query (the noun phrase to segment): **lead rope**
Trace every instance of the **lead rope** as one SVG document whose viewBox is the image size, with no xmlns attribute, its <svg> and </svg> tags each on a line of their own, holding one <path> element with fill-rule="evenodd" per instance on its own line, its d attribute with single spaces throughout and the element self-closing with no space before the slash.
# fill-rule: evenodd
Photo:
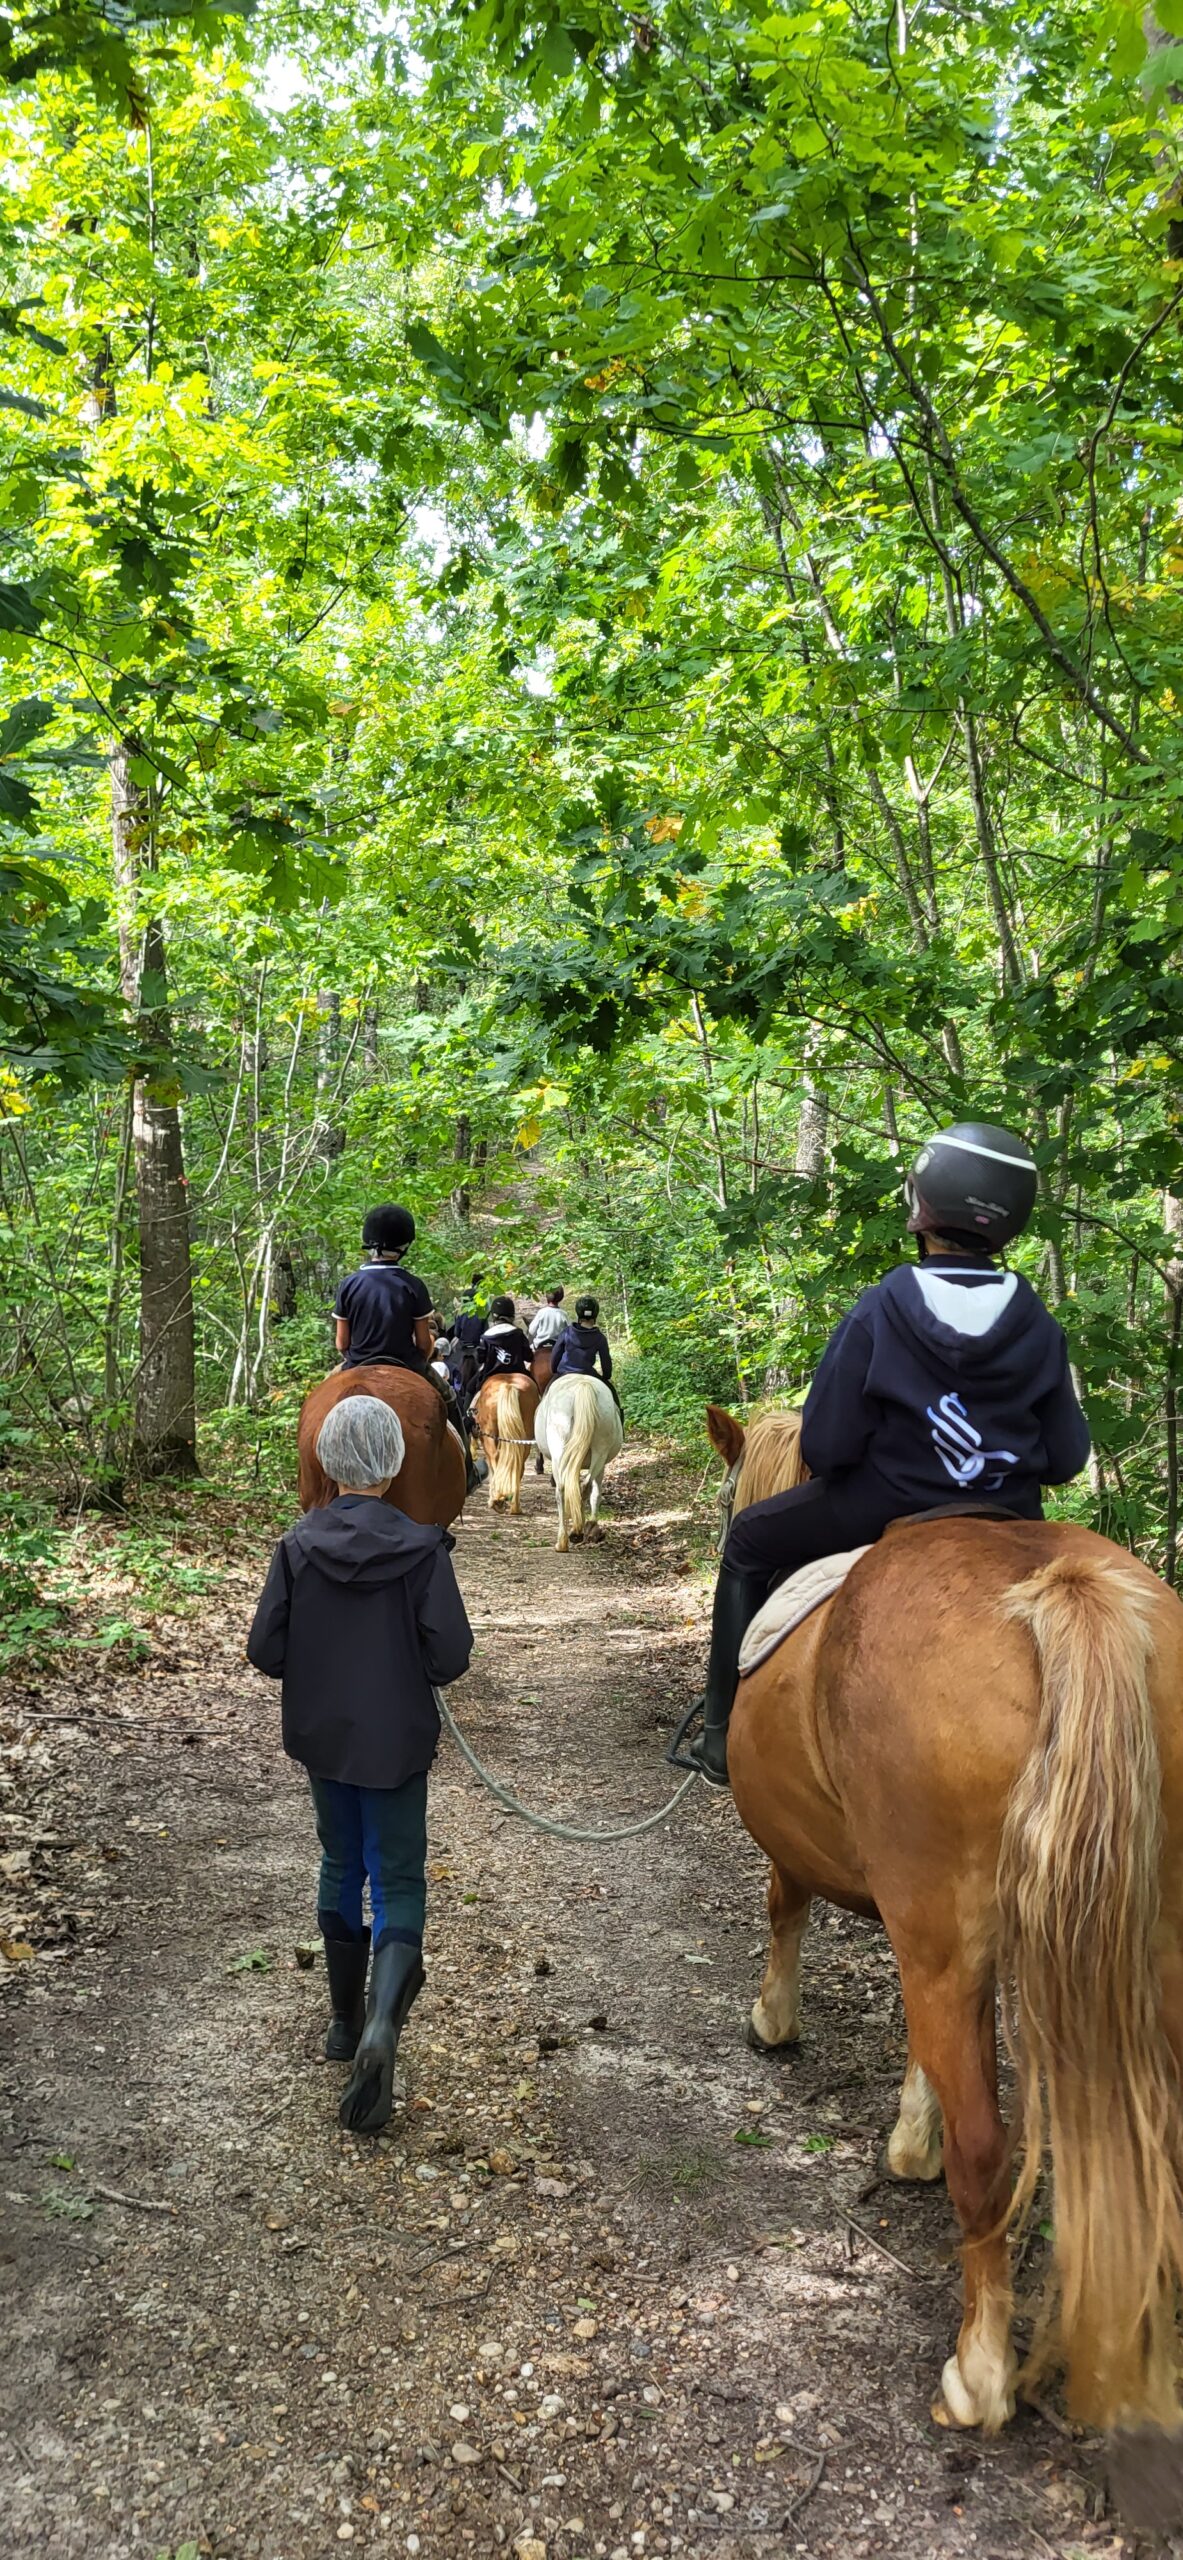
<svg viewBox="0 0 1183 2560">
<path fill-rule="evenodd" d="M 458 1726 L 441 1692 L 435 1688 L 433 1694 L 440 1717 L 470 1768 L 493 1797 L 507 1810 L 541 1832 L 561 1838 L 592 1843 L 608 1843 L 642 1833 L 657 1826 L 673 1812 L 699 1775 L 697 1769 L 684 1779 L 668 1802 L 656 1811 L 636 1821 L 599 1829 L 567 1824 L 530 1810 L 484 1768 Z"/>
</svg>

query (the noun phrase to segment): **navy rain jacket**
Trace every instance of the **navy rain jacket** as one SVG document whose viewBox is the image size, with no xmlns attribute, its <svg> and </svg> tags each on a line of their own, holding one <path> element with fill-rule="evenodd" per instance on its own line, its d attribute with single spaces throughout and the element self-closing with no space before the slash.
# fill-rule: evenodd
<svg viewBox="0 0 1183 2560">
<path fill-rule="evenodd" d="M 578 1374 L 595 1376 L 597 1359 L 604 1382 L 611 1382 L 613 1371 L 612 1357 L 606 1336 L 597 1325 L 587 1325 L 576 1321 L 568 1325 L 558 1340 L 552 1358 L 552 1376 Z"/>
<path fill-rule="evenodd" d="M 432 1690 L 460 1678 L 469 1666 L 473 1638 L 451 1562 L 449 1536 L 437 1527 L 420 1525 L 373 1495 L 339 1495 L 331 1504 L 310 1510 L 278 1543 L 247 1641 L 248 1659 L 264 1674 L 282 1678 L 283 1749 L 316 1776 L 368 1788 L 395 1788 L 431 1767 L 441 1728 Z"/>
<path fill-rule="evenodd" d="M 984 1262 L 933 1258 L 918 1266 L 898 1266 L 862 1295 L 828 1344 L 804 1406 L 802 1450 L 807 1466 L 839 1495 L 884 1496 L 887 1517 L 964 1498 L 1002 1505 L 1027 1517 L 1041 1517 L 1040 1488 L 1069 1482 L 1090 1453 L 1089 1430 L 1072 1385 L 1066 1337 L 1026 1278 Z"/>
</svg>

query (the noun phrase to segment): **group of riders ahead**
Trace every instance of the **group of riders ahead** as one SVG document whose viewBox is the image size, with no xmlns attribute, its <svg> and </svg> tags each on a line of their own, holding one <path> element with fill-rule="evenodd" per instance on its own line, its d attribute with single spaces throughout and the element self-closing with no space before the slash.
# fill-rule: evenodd
<svg viewBox="0 0 1183 2560">
<path fill-rule="evenodd" d="M 526 1328 L 519 1322 L 513 1298 L 504 1294 L 483 1300 L 483 1273 L 474 1273 L 448 1333 L 438 1325 L 427 1284 L 404 1265 L 417 1231 L 411 1211 L 390 1203 L 367 1211 L 362 1227 L 363 1264 L 340 1284 L 335 1303 L 336 1346 L 345 1370 L 380 1363 L 408 1368 L 428 1377 L 438 1389 L 468 1454 L 472 1437 L 471 1404 L 489 1377 L 532 1376 L 539 1351 L 550 1352 L 552 1378 L 566 1374 L 598 1375 L 614 1394 L 610 1345 L 599 1323 L 599 1301 L 588 1293 L 577 1299 L 573 1322 L 563 1316 L 564 1288 L 552 1287 Z M 469 1491 L 476 1480 L 469 1455 Z"/>
<path fill-rule="evenodd" d="M 716 1591 L 701 1727 L 689 1756 L 706 1778 L 727 1785 L 727 1735 L 744 1632 L 773 1585 L 803 1565 L 877 1539 L 894 1523 L 936 1511 L 1041 1518 L 1043 1486 L 1067 1483 L 1087 1460 L 1090 1435 L 1072 1383 L 1066 1338 L 1030 1284 L 999 1261 L 1030 1220 L 1037 1189 L 1036 1162 L 1024 1142 L 1005 1128 L 975 1122 L 944 1129 L 922 1149 L 906 1180 L 907 1222 L 919 1255 L 864 1292 L 830 1339 L 804 1405 L 801 1444 L 809 1481 L 738 1511 L 727 1535 Z M 379 1397 L 344 1395 L 322 1423 L 316 1449 L 337 1496 L 280 1540 L 250 1634 L 249 1659 L 283 1683 L 284 1747 L 308 1770 L 322 1852 L 318 1905 L 333 2011 L 325 2053 L 354 2063 L 339 2113 L 351 2131 L 373 2132 L 389 2119 L 398 2033 L 423 1982 L 427 1777 L 440 1731 L 434 1688 L 462 1676 L 473 1645 L 444 1530 L 420 1526 L 383 1502 L 406 1454 L 399 1417 Z M 569 1325 L 556 1287 L 525 1328 L 508 1296 L 480 1305 L 477 1273 L 448 1336 L 439 1338 L 426 1285 L 404 1266 L 416 1225 L 404 1207 L 372 1209 L 362 1227 L 366 1261 L 341 1284 L 335 1306 L 337 1347 L 344 1369 L 389 1362 L 433 1378 L 470 1445 L 458 1404 L 491 1378 L 526 1374 L 544 1347 L 555 1370 L 611 1378 L 611 1356 L 594 1297 L 581 1297 Z"/>
<path fill-rule="evenodd" d="M 716 1587 L 701 1729 L 690 1754 L 703 1775 L 725 1786 L 727 1731 L 746 1627 L 775 1584 L 804 1564 L 877 1539 L 891 1523 L 942 1508 L 1042 1517 L 1041 1488 L 1067 1483 L 1087 1461 L 1090 1434 L 1073 1385 L 1066 1337 L 1030 1283 L 999 1260 L 1030 1220 L 1037 1192 L 1036 1160 L 1021 1137 L 992 1123 L 961 1123 L 940 1132 L 925 1144 L 906 1178 L 907 1227 L 917 1240 L 918 1262 L 897 1266 L 859 1298 L 829 1341 L 804 1404 L 801 1447 L 809 1481 L 739 1511 L 728 1534 Z M 404 1266 L 416 1229 L 409 1211 L 389 1205 L 368 1212 L 362 1232 L 367 1261 L 343 1282 L 336 1301 L 337 1345 L 345 1366 L 391 1360 L 436 1376 L 468 1445 L 466 1406 L 488 1377 L 529 1373 L 539 1348 L 552 1350 L 552 1374 L 597 1374 L 611 1385 L 612 1360 L 594 1296 L 578 1299 L 573 1324 L 563 1319 L 563 1289 L 552 1287 L 526 1330 L 507 1295 L 480 1305 L 481 1275 L 475 1273 L 448 1340 L 437 1341 L 428 1288 Z"/>
</svg>

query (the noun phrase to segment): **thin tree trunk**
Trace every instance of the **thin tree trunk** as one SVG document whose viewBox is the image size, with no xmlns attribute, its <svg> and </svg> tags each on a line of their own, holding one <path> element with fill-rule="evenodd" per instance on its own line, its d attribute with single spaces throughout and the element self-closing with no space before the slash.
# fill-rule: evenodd
<svg viewBox="0 0 1183 2560">
<path fill-rule="evenodd" d="M 130 1180 L 134 1127 L 134 1091 L 129 1086 L 123 1110 L 108 1249 L 108 1276 L 103 1328 L 104 1407 L 98 1493 L 101 1502 L 116 1507 L 122 1505 L 123 1489 L 120 1436 L 117 1421 L 122 1385 L 120 1357 L 120 1336 L 125 1255 L 125 1217 Z"/>
<path fill-rule="evenodd" d="M 825 1173 L 829 1109 L 827 1098 L 818 1088 L 813 1073 L 818 1044 L 813 1038 L 807 1043 L 802 1073 L 802 1099 L 798 1121 L 793 1169 L 797 1175 L 812 1180 L 820 1180 Z"/>
<path fill-rule="evenodd" d="M 122 988 L 152 1066 L 134 1085 L 132 1141 L 138 1211 L 140 1276 L 140 1327 L 133 1449 L 144 1471 L 153 1475 L 197 1473 L 194 1317 L 188 1204 L 180 1110 L 166 1073 L 172 1047 L 163 924 L 157 916 L 141 921 L 137 911 L 141 882 L 152 869 L 152 804 L 150 791 L 131 777 L 137 741 L 123 737 L 111 755 L 113 859 L 118 906 Z"/>
<path fill-rule="evenodd" d="M 459 1166 L 466 1167 L 470 1166 L 472 1151 L 471 1126 L 468 1115 L 460 1114 L 455 1121 L 453 1151 L 454 1159 Z M 460 1224 L 468 1225 L 471 1217 L 471 1191 L 463 1176 L 451 1192 L 451 1212 Z"/>
<path fill-rule="evenodd" d="M 316 1080 L 316 1105 L 318 1151 L 325 1162 L 332 1162 L 345 1150 L 345 1130 L 332 1116 L 333 1108 L 339 1105 L 337 1072 L 340 1054 L 341 1011 L 339 994 L 331 989 L 319 997 L 318 1057 Z"/>
<path fill-rule="evenodd" d="M 703 1072 L 708 1117 L 714 1148 L 716 1168 L 716 1196 L 719 1207 L 726 1210 L 728 1204 L 728 1188 L 727 1165 L 721 1125 L 714 1094 L 713 1064 L 705 1020 L 698 994 L 691 996 L 691 1009 Z"/>
<path fill-rule="evenodd" d="M 271 1321 L 277 1324 L 296 1315 L 298 1298 L 296 1278 L 290 1248 L 285 1241 L 276 1247 L 269 1277 L 269 1310 Z"/>
</svg>

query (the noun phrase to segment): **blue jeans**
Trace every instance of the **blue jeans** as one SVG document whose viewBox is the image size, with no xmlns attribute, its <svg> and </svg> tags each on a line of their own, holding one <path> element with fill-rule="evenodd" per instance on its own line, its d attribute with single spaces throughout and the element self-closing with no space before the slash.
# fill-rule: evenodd
<svg viewBox="0 0 1183 2560">
<path fill-rule="evenodd" d="M 427 1774 L 423 1772 L 394 1789 L 368 1789 L 308 1774 L 322 1856 L 318 1896 L 318 1920 L 325 1936 L 354 1939 L 363 1931 L 363 1885 L 369 1881 L 373 1946 L 376 1951 L 388 1938 L 421 1947 L 426 1907 L 426 1830 Z"/>
</svg>

